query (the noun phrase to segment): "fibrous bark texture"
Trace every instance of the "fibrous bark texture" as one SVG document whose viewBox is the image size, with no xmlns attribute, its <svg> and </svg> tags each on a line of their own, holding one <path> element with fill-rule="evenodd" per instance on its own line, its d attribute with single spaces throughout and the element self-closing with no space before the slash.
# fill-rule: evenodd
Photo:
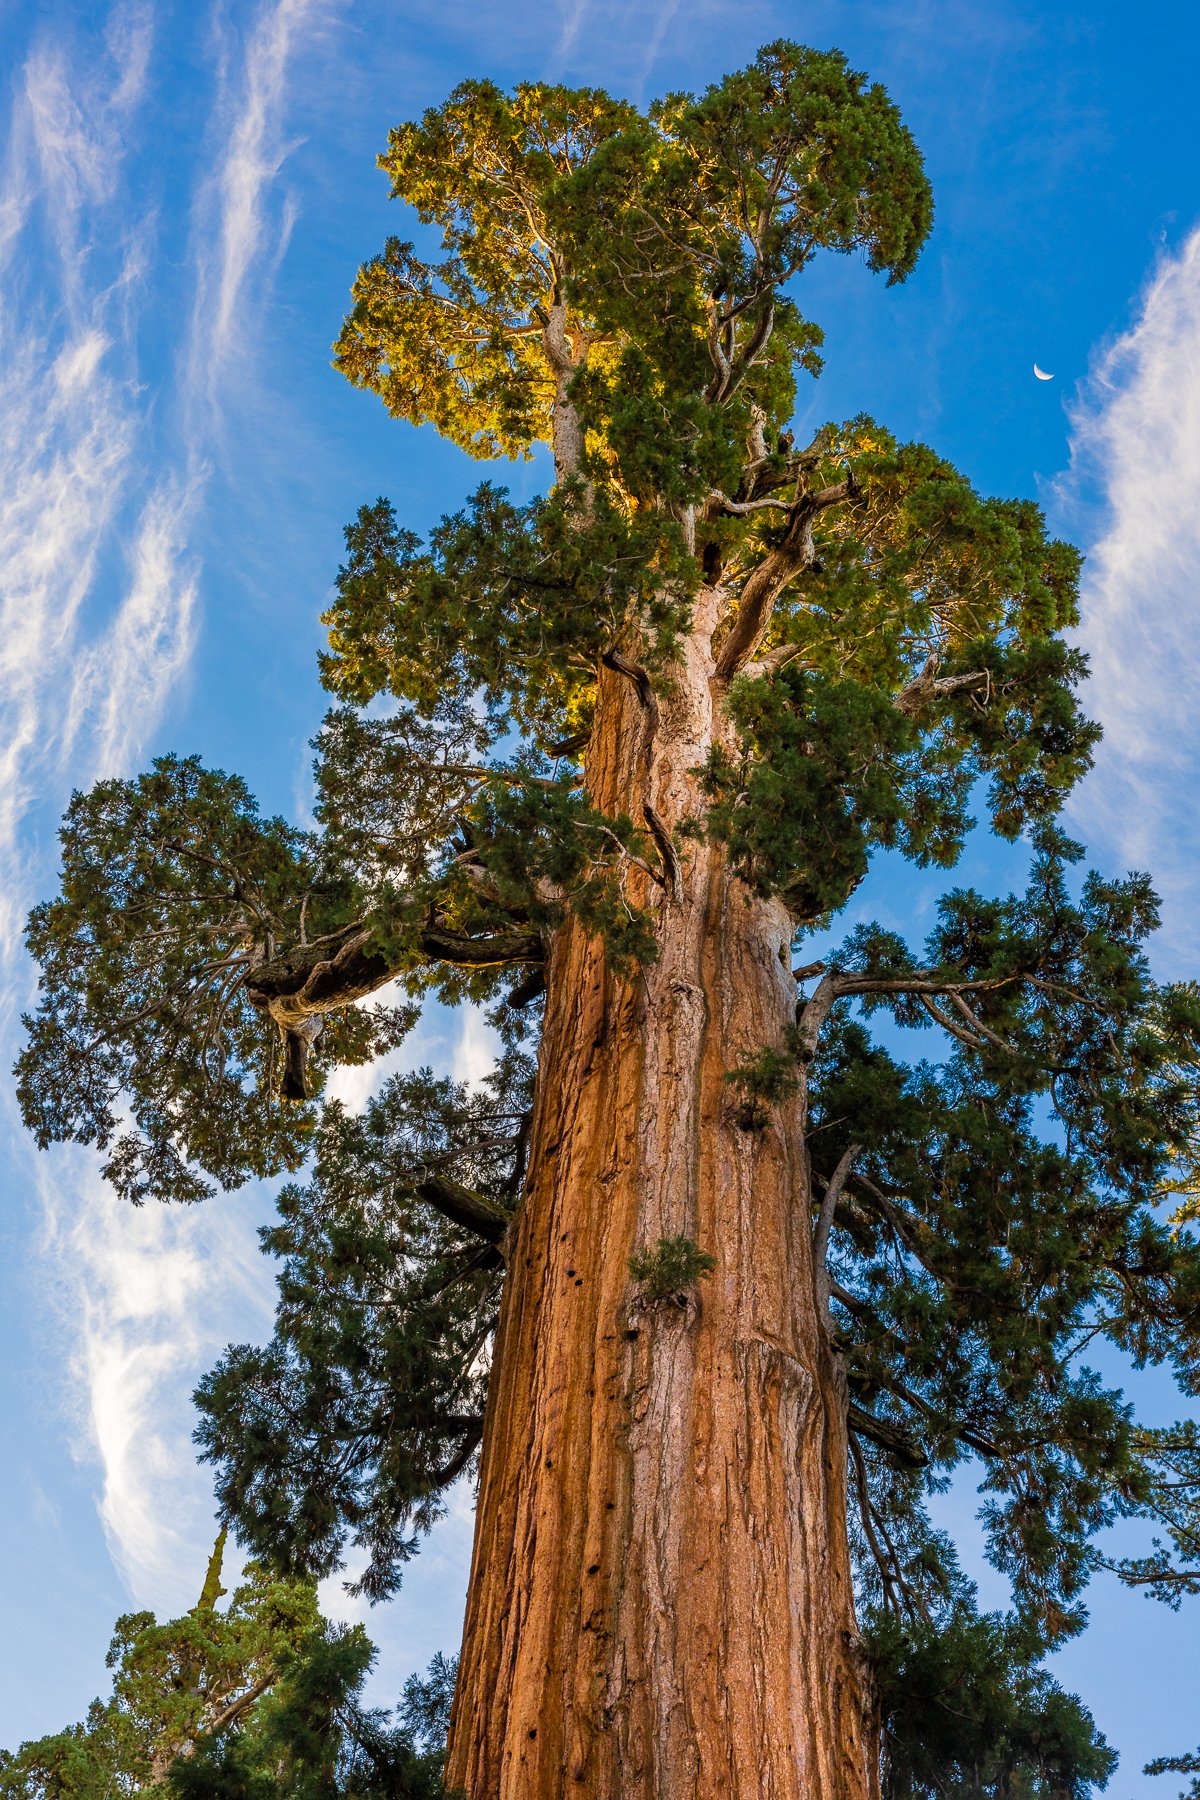
<svg viewBox="0 0 1200 1800">
<path fill-rule="evenodd" d="M 856 1635 L 845 1524 L 846 1398 L 827 1338 L 812 1256 L 803 1084 L 750 1126 L 725 1075 L 765 1047 L 781 1049 L 795 1013 L 788 914 L 729 875 L 719 848 L 687 840 L 677 878 L 655 889 L 660 957 L 628 982 L 606 971 L 602 947 L 573 922 L 563 925 L 552 948 L 529 1179 L 509 1249 L 509 1271 L 485 1431 L 478 1520 L 447 1780 L 476 1800 L 541 1800 L 577 1792 L 601 1800 L 864 1800 L 876 1791 L 877 1754 L 867 1676 Z M 595 804 L 642 819 L 647 803 L 667 833 L 703 811 L 694 771 L 725 726 L 711 640 L 719 596 L 703 592 L 681 661 L 659 685 L 657 718 L 627 674 L 605 669 L 586 767 Z M 647 1301 L 628 1271 L 632 1252 L 683 1235 L 717 1258 L 711 1277 L 674 1300 Z"/>
</svg>

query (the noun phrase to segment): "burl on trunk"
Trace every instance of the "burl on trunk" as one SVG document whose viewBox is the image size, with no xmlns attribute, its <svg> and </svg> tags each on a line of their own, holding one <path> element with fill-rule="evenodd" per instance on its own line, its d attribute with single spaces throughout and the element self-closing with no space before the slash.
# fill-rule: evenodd
<svg viewBox="0 0 1200 1800">
<path fill-rule="evenodd" d="M 606 971 L 602 947 L 573 921 L 562 926 L 551 953 L 529 1184 L 515 1225 L 484 1440 L 478 1520 L 447 1780 L 476 1800 L 532 1800 L 575 1792 L 601 1799 L 859 1800 L 876 1793 L 878 1758 L 868 1676 L 857 1641 L 845 1523 L 846 1405 L 814 1272 L 802 1083 L 762 1120 L 749 1121 L 725 1075 L 766 1046 L 782 1048 L 795 1012 L 788 915 L 730 875 L 720 849 L 693 841 L 656 897 L 659 959 L 627 982 Z M 711 642 L 718 597 L 702 592 L 682 658 L 649 706 L 630 672 L 604 671 L 586 771 L 596 806 L 650 821 L 660 837 L 702 810 L 694 771 L 726 726 Z M 672 1299 L 648 1300 L 629 1273 L 631 1253 L 683 1235 L 717 1259 L 711 1277 Z"/>
</svg>

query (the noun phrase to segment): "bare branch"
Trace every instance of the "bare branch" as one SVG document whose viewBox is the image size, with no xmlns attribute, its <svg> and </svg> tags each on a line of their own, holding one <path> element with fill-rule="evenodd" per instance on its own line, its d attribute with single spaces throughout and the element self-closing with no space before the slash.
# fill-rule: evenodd
<svg viewBox="0 0 1200 1800">
<path fill-rule="evenodd" d="M 803 654 L 803 647 L 795 644 L 781 644 L 774 646 L 757 659 L 743 665 L 742 673 L 747 677 L 753 679 L 773 676 L 781 669 Z"/>
<path fill-rule="evenodd" d="M 919 994 L 920 1004 L 930 1017 L 952 1036 L 966 1046 L 980 1052 L 986 1047 L 985 1041 L 966 1030 L 949 1017 L 926 993 Z"/>
<path fill-rule="evenodd" d="M 848 1423 L 852 1432 L 874 1443 L 907 1467 L 921 1469 L 928 1466 L 928 1457 L 897 1426 L 877 1417 L 851 1400 L 848 1406 Z"/>
<path fill-rule="evenodd" d="M 879 976 L 833 971 L 832 976 L 838 996 L 864 994 L 919 994 L 946 995 L 994 991 L 1027 979 L 1023 974 L 1017 973 L 991 977 L 962 980 L 941 976 L 932 971 L 919 969 L 901 976 Z M 816 971 L 815 965 L 811 970 L 797 972 L 797 979 Z"/>
<path fill-rule="evenodd" d="M 794 980 L 799 984 L 815 976 L 825 974 L 828 965 L 822 961 L 816 961 L 797 968 L 792 971 Z"/>
<path fill-rule="evenodd" d="M 917 1225 L 864 1173 L 858 1170 L 853 1176 L 855 1188 L 866 1196 L 869 1204 L 873 1204 L 888 1222 L 907 1251 L 937 1280 L 943 1280 L 941 1272 L 931 1263 L 920 1239 Z"/>
<path fill-rule="evenodd" d="M 555 779 L 533 776 L 525 772 L 481 765 L 449 764 L 413 757 L 413 765 L 427 770 L 434 775 L 452 776 L 477 782 L 497 781 L 511 787 L 536 787 L 555 792 L 566 785 L 579 785 L 579 777 L 570 783 Z"/>
<path fill-rule="evenodd" d="M 862 1148 L 860 1144 L 852 1143 L 843 1154 L 827 1184 L 813 1234 L 812 1249 L 814 1270 L 819 1289 L 826 1290 L 823 1296 L 827 1301 L 827 1279 L 825 1264 L 829 1240 L 838 1203 L 841 1198 L 855 1161 Z"/>
<path fill-rule="evenodd" d="M 777 498 L 769 497 L 746 501 L 733 501 L 719 490 L 715 490 L 709 497 L 708 505 L 716 512 L 721 512 L 735 516 L 742 516 L 765 510 L 778 510 L 786 513 L 792 511 L 792 503 Z"/>
</svg>

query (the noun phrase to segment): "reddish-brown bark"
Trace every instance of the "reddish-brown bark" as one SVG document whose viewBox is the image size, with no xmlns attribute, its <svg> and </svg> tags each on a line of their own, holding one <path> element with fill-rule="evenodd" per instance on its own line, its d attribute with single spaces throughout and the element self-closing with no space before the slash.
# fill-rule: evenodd
<svg viewBox="0 0 1200 1800">
<path fill-rule="evenodd" d="M 726 1073 L 765 1046 L 781 1048 L 795 1009 L 788 916 L 780 904 L 753 897 L 712 846 L 693 841 L 682 857 L 678 890 L 654 889 L 660 958 L 628 982 L 606 971 L 601 945 L 571 922 L 552 946 L 529 1179 L 514 1231 L 484 1442 L 477 1528 L 447 1779 L 475 1800 L 551 1800 L 573 1792 L 603 1800 L 869 1800 L 878 1784 L 870 1689 L 856 1634 L 845 1521 L 846 1399 L 826 1337 L 813 1264 L 802 1089 L 773 1107 L 760 1130 L 740 1124 Z M 702 593 L 683 661 L 660 691 L 656 724 L 627 675 L 604 670 L 586 776 L 596 804 L 640 818 L 647 800 L 668 831 L 702 810 L 694 772 L 724 725 L 710 639 L 717 596 Z M 642 1302 L 627 1267 L 631 1251 L 682 1234 L 718 1259 L 686 1304 Z"/>
</svg>

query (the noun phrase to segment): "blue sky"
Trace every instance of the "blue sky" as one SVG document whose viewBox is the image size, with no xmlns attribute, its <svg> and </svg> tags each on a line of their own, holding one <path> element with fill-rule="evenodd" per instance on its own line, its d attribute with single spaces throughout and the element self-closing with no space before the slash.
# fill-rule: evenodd
<svg viewBox="0 0 1200 1800">
<path fill-rule="evenodd" d="M 1102 864 L 1151 866 L 1166 900 L 1156 959 L 1163 974 L 1200 969 L 1200 931 L 1189 895 L 1200 861 L 1192 814 L 1200 747 L 1200 185 L 1192 92 L 1200 19 L 1193 6 L 970 0 L 829 0 L 803 5 L 740 0 L 532 0 L 518 9 L 494 0 L 114 0 L 112 5 L 0 0 L 0 1066 L 8 1067 L 33 977 L 19 945 L 22 914 L 53 883 L 55 822 L 71 789 L 175 747 L 243 772 L 267 809 L 305 816 L 320 611 L 341 553 L 341 525 L 383 491 L 418 530 L 458 502 L 480 472 L 429 432 L 400 427 L 331 371 L 328 356 L 356 265 L 403 223 L 372 163 L 388 132 L 471 73 L 603 84 L 637 99 L 716 78 L 779 34 L 841 49 L 890 88 L 925 150 L 939 208 L 934 236 L 909 284 L 887 291 L 855 261 L 826 262 L 806 277 L 802 304 L 827 330 L 827 373 L 802 398 L 802 424 L 864 411 L 952 456 L 984 490 L 1039 497 L 1055 528 L 1086 548 L 1084 644 L 1094 659 L 1091 704 L 1110 734 L 1071 818 Z M 209 1484 L 190 1459 L 188 1391 L 225 1342 L 264 1332 L 273 1292 L 253 1239 L 271 1196 L 247 1190 L 186 1213 L 119 1210 L 84 1152 L 34 1155 L 0 1088 L 5 1302 L 0 1328 L 0 1415 L 3 1419 L 0 1744 L 64 1725 L 98 1689 L 111 1620 L 131 1604 L 176 1611 L 195 1598 L 211 1533 Z M 1138 1773 L 1147 1755 L 1200 1740 L 1195 1684 L 1200 1620 L 1098 1585 L 1090 1630 L 1058 1660 L 1122 1753 L 1118 1800 L 1174 1791 Z M 389 1606 L 368 1621 L 381 1646 L 380 1697 L 457 1636 L 471 1528 L 464 1496 Z M 485 1066 L 487 1037 L 476 1023 L 433 1018 L 412 1052 L 470 1075 Z M 872 909 L 910 926 L 930 895 L 887 869 L 872 885 Z M 978 880 L 1009 881 L 1004 859 L 982 846 L 970 866 Z M 974 1497 L 961 1484 L 948 1504 L 969 1536 Z M 526 492 L 545 472 L 525 466 L 510 478 Z M 1170 1397 L 1151 1385 L 1146 1404 L 1165 1413 Z"/>
</svg>

